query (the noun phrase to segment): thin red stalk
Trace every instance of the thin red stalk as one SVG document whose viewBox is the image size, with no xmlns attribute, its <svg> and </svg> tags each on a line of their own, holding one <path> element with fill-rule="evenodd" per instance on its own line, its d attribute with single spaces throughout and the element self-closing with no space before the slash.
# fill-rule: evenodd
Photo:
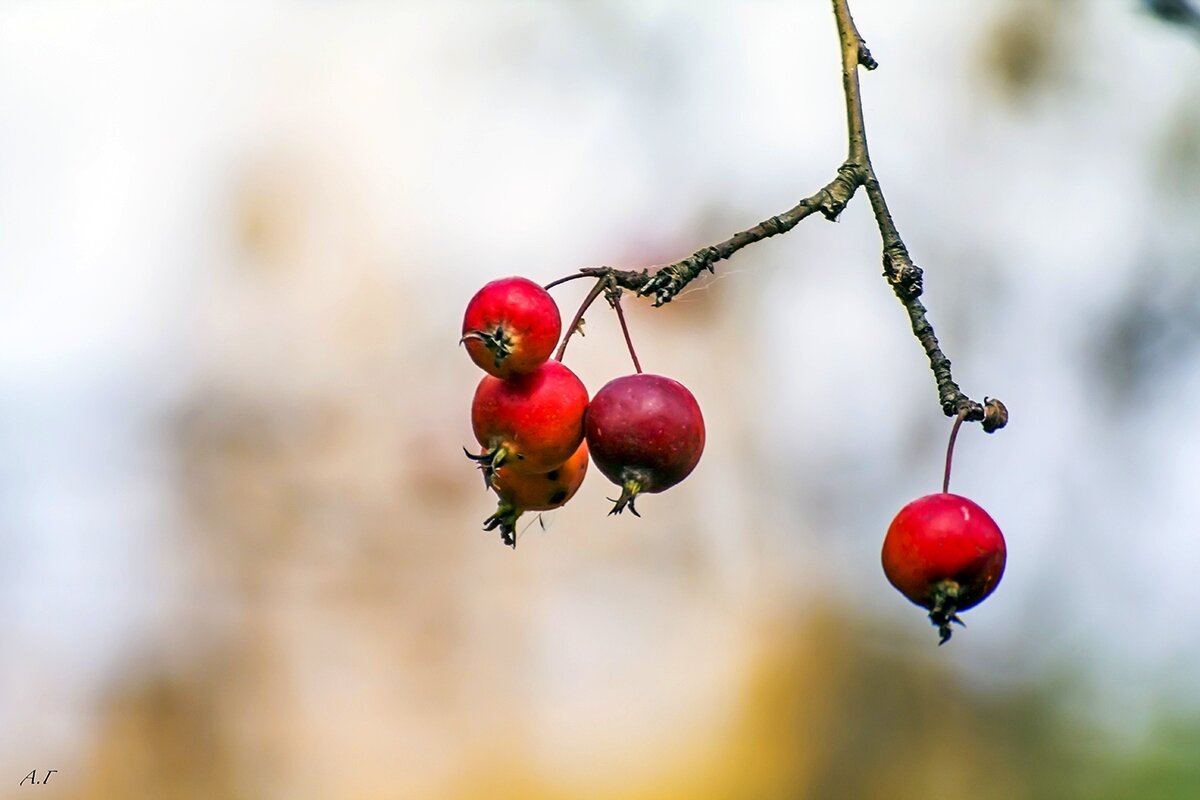
<svg viewBox="0 0 1200 800">
<path fill-rule="evenodd" d="M 955 419 L 949 439 L 947 450 L 942 491 L 947 494 L 950 480 L 953 454 L 956 440 L 959 430 L 968 412 L 966 408 L 958 413 Z"/>
<path fill-rule="evenodd" d="M 554 287 L 572 280 L 588 277 L 593 277 L 595 276 L 580 272 L 557 279 L 543 286 L 543 288 L 547 291 Z"/>
<path fill-rule="evenodd" d="M 634 348 L 631 337 L 620 302 L 620 298 L 619 294 L 612 294 L 612 304 L 617 316 L 630 354 L 637 373 L 643 372 Z"/>
<path fill-rule="evenodd" d="M 603 291 L 607 283 L 607 279 L 599 279 L 586 296 L 568 327 L 554 359 L 562 361 L 568 342 L 577 329 L 586 311 L 595 300 Z"/>
</svg>

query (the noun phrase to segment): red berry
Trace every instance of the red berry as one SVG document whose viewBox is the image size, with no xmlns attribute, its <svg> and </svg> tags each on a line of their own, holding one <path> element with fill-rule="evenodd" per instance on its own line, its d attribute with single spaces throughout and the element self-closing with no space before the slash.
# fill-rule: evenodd
<svg viewBox="0 0 1200 800">
<path fill-rule="evenodd" d="M 486 452 L 478 457 L 469 453 L 469 457 L 480 462 L 489 483 L 495 469 L 503 465 L 523 474 L 545 473 L 558 467 L 574 454 L 583 438 L 583 418 L 588 402 L 587 390 L 572 371 L 558 361 L 547 361 L 531 372 L 505 380 L 489 375 L 482 379 L 476 390 L 472 407 L 472 423 L 475 436 Z"/>
<path fill-rule="evenodd" d="M 658 493 L 679 483 L 691 473 L 700 459 L 705 444 L 705 427 L 699 406 L 691 392 L 679 382 L 662 376 L 638 373 L 613 379 L 597 392 L 586 414 L 586 437 L 593 461 L 603 474 L 623 489 L 611 513 L 619 513 L 627 506 L 637 516 L 633 501 L 641 492 Z"/>
<path fill-rule="evenodd" d="M 548 359 L 561 334 L 561 319 L 557 305 L 545 289 L 523 277 L 510 277 L 490 282 L 477 292 L 468 304 L 462 326 L 462 339 L 472 360 L 489 374 L 502 378 L 530 372 Z"/>
<path fill-rule="evenodd" d="M 508 467 L 501 467 L 496 470 L 491 482 L 491 487 L 499 497 L 497 511 L 484 522 L 484 530 L 500 529 L 502 542 L 516 548 L 515 524 L 524 511 L 544 511 L 561 507 L 572 498 L 582 483 L 588 467 L 588 451 L 586 442 L 581 442 L 575 453 L 560 466 L 546 473 L 531 475 L 520 473 Z"/>
<path fill-rule="evenodd" d="M 1002 576 L 1006 559 L 1006 544 L 999 527 L 983 508 L 965 497 L 944 492 L 918 498 L 901 509 L 890 525 L 883 544 L 882 563 L 887 579 L 912 602 L 930 610 L 930 620 L 938 627 L 942 643 L 950 639 L 950 622 L 962 624 L 956 613 L 974 607 L 994 590 Z"/>
</svg>

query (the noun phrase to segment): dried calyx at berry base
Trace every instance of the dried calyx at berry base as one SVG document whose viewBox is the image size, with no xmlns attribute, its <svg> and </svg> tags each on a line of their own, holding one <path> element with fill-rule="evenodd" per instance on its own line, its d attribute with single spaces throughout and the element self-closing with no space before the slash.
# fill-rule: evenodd
<svg viewBox="0 0 1200 800">
<path fill-rule="evenodd" d="M 484 521 L 484 531 L 490 531 L 498 529 L 503 543 L 515 548 L 517 534 L 516 525 L 522 514 L 528 511 L 547 511 L 561 507 L 573 497 L 579 488 L 586 474 L 588 465 L 588 451 L 586 442 L 582 442 L 574 455 L 559 467 L 542 474 L 527 475 L 502 467 L 495 471 L 490 487 L 497 495 L 499 499 L 496 511 Z"/>
</svg>

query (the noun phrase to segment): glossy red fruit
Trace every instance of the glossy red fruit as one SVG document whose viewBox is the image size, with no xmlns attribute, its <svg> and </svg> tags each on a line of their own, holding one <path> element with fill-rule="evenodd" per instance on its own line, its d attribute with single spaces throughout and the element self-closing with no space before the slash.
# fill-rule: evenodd
<svg viewBox="0 0 1200 800">
<path fill-rule="evenodd" d="M 561 320 L 558 307 L 546 290 L 536 283 L 521 277 L 509 277 L 490 282 L 477 292 L 467 305 L 462 327 L 462 339 L 472 360 L 489 374 L 502 378 L 530 372 L 548 359 L 561 334 Z"/>
<path fill-rule="evenodd" d="M 882 563 L 887 579 L 912 602 L 930 610 L 930 619 L 938 628 L 942 644 L 951 637 L 950 622 L 962 624 L 956 613 L 977 605 L 995 589 L 1003 573 L 1006 560 L 1006 544 L 999 527 L 983 507 L 964 497 L 944 492 L 918 498 L 901 509 L 890 525 L 883 544 Z"/>
<path fill-rule="evenodd" d="M 502 542 L 516 548 L 515 526 L 520 516 L 526 511 L 544 511 L 559 508 L 572 498 L 582 483 L 588 467 L 588 450 L 586 442 L 581 442 L 575 453 L 559 467 L 546 473 L 530 475 L 524 474 L 503 466 L 496 470 L 491 482 L 491 487 L 500 499 L 496 512 L 484 522 L 484 530 L 493 530 L 499 528 Z"/>
<path fill-rule="evenodd" d="M 613 379 L 598 391 L 588 409 L 585 422 L 586 437 L 593 461 L 602 473 L 623 490 L 611 513 L 620 513 L 626 506 L 637 516 L 634 500 L 640 492 L 657 493 L 677 484 L 690 474 L 700 459 L 705 444 L 705 427 L 699 406 L 691 392 L 679 382 L 663 376 L 639 373 Z"/>
<path fill-rule="evenodd" d="M 558 467 L 574 454 L 583 438 L 583 420 L 588 401 L 587 389 L 573 372 L 557 361 L 547 361 L 529 373 L 517 375 L 507 380 L 488 375 L 478 385 L 472 406 L 472 424 L 475 436 L 485 452 L 477 456 L 468 452 L 468 457 L 480 462 L 489 484 L 495 470 L 503 465 L 523 474 L 545 473 Z"/>
</svg>

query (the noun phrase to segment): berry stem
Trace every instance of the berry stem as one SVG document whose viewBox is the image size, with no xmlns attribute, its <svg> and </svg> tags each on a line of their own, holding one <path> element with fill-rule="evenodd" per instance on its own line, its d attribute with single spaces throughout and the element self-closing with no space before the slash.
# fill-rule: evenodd
<svg viewBox="0 0 1200 800">
<path fill-rule="evenodd" d="M 612 286 L 606 295 L 617 315 L 626 344 L 637 373 L 641 374 L 643 371 L 636 353 L 634 347 L 622 307 L 620 303 L 620 287 Z"/>
<path fill-rule="evenodd" d="M 555 360 L 562 361 L 569 340 L 579 327 L 585 313 L 590 306 L 604 290 L 607 284 L 607 279 L 599 279 L 584 299 L 567 329 L 559 348 L 555 356 Z"/>
<path fill-rule="evenodd" d="M 559 285 L 569 281 L 592 276 L 585 272 L 579 272 L 554 280 L 542 287 L 547 291 Z"/>
<path fill-rule="evenodd" d="M 948 444 L 945 462 L 944 475 L 942 487 L 942 493 L 948 493 L 952 464 L 953 453 L 957 436 L 960 428 L 970 410 L 964 408 L 957 415 L 953 424 Z"/>
</svg>

